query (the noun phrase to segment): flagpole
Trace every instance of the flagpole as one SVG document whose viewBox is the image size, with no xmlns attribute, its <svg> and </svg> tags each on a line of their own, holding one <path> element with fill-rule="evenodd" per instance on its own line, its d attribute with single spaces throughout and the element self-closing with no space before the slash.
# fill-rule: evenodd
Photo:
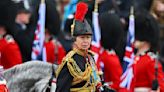
<svg viewBox="0 0 164 92">
<path fill-rule="evenodd" d="M 45 4 L 45 0 L 41 0 L 42 5 L 44 2 Z"/>
<path fill-rule="evenodd" d="M 135 79 L 134 66 L 135 62 L 134 64 L 134 48 L 132 44 L 134 43 L 135 37 L 135 23 L 134 8 L 134 3 L 133 3 L 130 8 L 129 13 L 130 11 L 129 18 L 129 25 L 128 29 L 127 40 L 126 44 L 125 53 L 126 53 L 131 53 L 130 55 L 126 55 L 126 54 L 125 55 L 123 59 L 124 64 L 123 67 L 123 73 L 121 77 L 121 81 L 120 86 L 121 88 L 126 89 L 131 92 L 133 89 L 134 91 L 133 83 Z"/>
<path fill-rule="evenodd" d="M 131 6 L 130 11 L 130 15 L 134 15 L 134 6 Z"/>
<path fill-rule="evenodd" d="M 46 49 L 44 45 L 45 37 L 45 17 L 44 19 L 44 23 L 43 28 L 44 26 L 43 31 L 43 33 L 42 33 L 44 37 L 43 42 L 42 55 L 42 61 L 46 62 L 47 60 Z M 41 5 L 44 5 L 45 7 L 45 0 L 41 0 Z M 45 16 L 47 14 L 44 14 L 44 18 Z M 46 13 L 46 12 L 45 11 L 45 13 Z"/>
<path fill-rule="evenodd" d="M 41 0 L 40 3 L 38 13 L 39 16 L 38 17 L 37 26 L 35 30 L 35 32 L 33 44 L 31 58 L 33 60 L 39 60 L 46 61 L 46 48 L 44 47 L 45 33 L 45 14 L 46 16 L 45 12 L 46 14 L 45 10 L 46 12 L 45 0 Z"/>
<path fill-rule="evenodd" d="M 94 8 L 94 12 L 98 12 L 98 4 L 97 0 L 95 0 Z"/>
<path fill-rule="evenodd" d="M 101 36 L 99 25 L 98 20 L 98 2 L 99 1 L 95 0 L 94 6 L 93 17 L 93 21 L 92 19 L 94 27 L 94 31 L 95 37 L 97 35 L 98 40 L 97 38 L 96 41 L 100 42 Z M 98 80 L 100 80 L 102 84 L 104 84 L 104 80 L 103 71 L 101 70 L 99 71 L 98 72 L 99 76 L 100 74 L 100 79 Z M 92 42 L 93 47 L 95 45 L 96 46 L 96 44 L 93 43 L 95 42 Z M 97 47 L 100 48 L 100 44 L 99 42 Z M 100 90 L 104 90 L 101 86 Z M 97 52 L 95 53 L 99 54 Z M 96 23 L 95 24 L 95 22 L 96 22 Z M 100 55 L 98 55 L 98 56 L 99 56 Z"/>
<path fill-rule="evenodd" d="M 99 17 L 98 8 L 98 2 L 99 1 L 95 0 L 94 5 L 94 9 L 92 13 L 92 22 L 93 28 L 93 32 L 94 36 L 93 34 L 92 46 L 93 45 L 97 47 L 100 47 L 100 42 L 101 36 L 99 24 L 98 15 Z"/>
<path fill-rule="evenodd" d="M 135 0 L 132 0 L 132 4 L 130 8 L 130 15 L 134 15 L 134 10 Z"/>
</svg>

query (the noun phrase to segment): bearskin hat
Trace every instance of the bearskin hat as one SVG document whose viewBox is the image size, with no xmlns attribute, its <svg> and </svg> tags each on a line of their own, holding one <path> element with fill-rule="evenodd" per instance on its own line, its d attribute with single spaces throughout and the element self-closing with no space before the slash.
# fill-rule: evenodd
<svg viewBox="0 0 164 92">
<path fill-rule="evenodd" d="M 71 26 L 73 23 L 74 17 L 75 16 L 71 15 L 66 19 L 64 27 L 64 31 L 68 33 L 71 33 Z"/>
<path fill-rule="evenodd" d="M 0 18 L 0 27 L 2 27 L 7 28 L 6 23 L 7 22 L 3 21 L 4 20 Z"/>
<path fill-rule="evenodd" d="M 159 37 L 159 27 L 157 22 L 153 16 L 149 13 L 145 11 L 141 12 L 143 13 L 140 12 L 136 13 L 135 26 L 135 39 L 141 41 L 145 41 L 149 42 L 151 46 L 151 50 L 154 51 L 156 51 L 158 47 Z"/>
<path fill-rule="evenodd" d="M 0 11 L 1 9 L 0 18 L 1 26 L 3 26 L 7 29 L 7 33 L 12 34 L 14 33 L 15 29 L 14 30 L 15 23 L 14 25 L 15 21 L 15 17 L 16 13 L 14 12 L 16 12 L 16 8 L 14 3 L 10 0 L 0 0 Z"/>
<path fill-rule="evenodd" d="M 102 13 L 99 17 L 99 21 L 101 32 L 101 44 L 104 48 L 109 50 L 112 49 L 116 49 L 119 44 L 120 43 L 122 38 L 123 38 L 123 26 L 122 26 L 120 21 L 118 15 L 113 13 L 105 12 L 106 13 Z"/>
<path fill-rule="evenodd" d="M 87 4 L 83 2 L 79 2 L 77 5 L 77 6 L 76 10 L 77 8 L 75 15 L 74 22 L 72 26 L 72 30 L 71 28 L 72 34 L 73 36 L 84 35 L 92 35 L 92 28 L 91 27 L 85 18 L 85 16 L 87 12 L 88 8 Z"/>
<path fill-rule="evenodd" d="M 21 0 L 22 1 L 20 1 L 16 3 L 15 2 L 17 10 L 17 14 L 20 13 L 30 13 L 31 11 L 29 4 L 28 7 L 25 6 L 28 6 L 23 3 L 25 2 Z"/>
<path fill-rule="evenodd" d="M 56 6 L 57 7 L 56 3 L 57 4 L 55 0 L 45 0 L 46 6 L 46 22 L 45 24 L 49 25 L 48 28 L 51 33 L 56 36 L 58 36 L 60 32 L 61 21 L 59 13 L 57 10 Z M 38 18 L 38 10 L 41 0 L 31 0 L 31 2 L 29 2 L 32 8 L 31 7 L 32 15 L 32 23 L 35 22 L 33 23 L 37 24 Z"/>
<path fill-rule="evenodd" d="M 5 9 L 1 11 L 3 12 L 0 14 L 0 27 L 6 28 L 5 29 L 7 32 L 8 34 L 9 32 L 8 33 L 10 25 L 8 25 L 9 20 L 7 20 L 7 13 L 6 15 L 7 11 Z"/>
</svg>

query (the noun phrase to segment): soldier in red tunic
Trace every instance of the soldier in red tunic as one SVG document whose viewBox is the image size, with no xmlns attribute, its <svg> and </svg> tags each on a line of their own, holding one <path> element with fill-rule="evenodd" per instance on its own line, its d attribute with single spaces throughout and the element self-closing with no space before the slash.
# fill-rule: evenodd
<svg viewBox="0 0 164 92">
<path fill-rule="evenodd" d="M 53 64 L 56 63 L 56 64 L 60 64 L 64 56 L 66 55 L 66 51 L 65 50 L 59 41 L 55 38 L 53 36 L 48 30 L 49 29 L 46 29 L 45 38 L 45 44 L 47 59 L 47 61 Z"/>
<path fill-rule="evenodd" d="M 135 87 L 135 92 L 151 92 L 155 90 L 160 90 L 160 92 L 164 92 L 164 73 L 163 73 L 161 64 L 158 62 L 156 54 L 158 45 L 159 29 L 157 23 L 153 17 L 147 12 L 143 12 L 141 13 L 143 14 L 139 13 L 136 15 L 135 30 L 135 41 L 134 45 L 137 50 L 136 56 L 135 59 L 136 66 L 135 64 L 136 71 L 135 78 L 136 76 Z"/>
<path fill-rule="evenodd" d="M 123 29 L 120 21 L 118 16 L 116 14 L 107 12 L 106 13 L 102 13 L 100 16 L 100 20 L 101 36 L 101 43 L 102 47 L 100 51 L 99 59 L 98 60 L 97 65 L 103 72 L 105 85 L 107 84 L 108 86 L 117 92 L 118 91 L 119 91 L 120 78 L 122 74 L 122 69 L 119 58 L 115 51 L 121 40 L 123 36 Z"/>
<path fill-rule="evenodd" d="M 14 66 L 14 65 L 21 64 L 22 62 L 21 54 L 19 48 L 17 44 L 14 40 L 12 36 L 7 34 L 7 29 L 5 25 L 5 23 L 0 23 L 0 65 L 1 65 L 5 68 L 3 69 L 7 69 Z"/>
</svg>

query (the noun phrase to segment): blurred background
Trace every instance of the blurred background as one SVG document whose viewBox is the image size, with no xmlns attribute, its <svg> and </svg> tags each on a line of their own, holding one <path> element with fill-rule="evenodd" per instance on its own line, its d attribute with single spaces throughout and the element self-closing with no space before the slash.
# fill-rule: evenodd
<svg viewBox="0 0 164 92">
<path fill-rule="evenodd" d="M 45 46 L 47 50 L 46 52 L 47 56 L 47 61 L 52 63 L 56 63 L 60 64 L 60 63 L 62 59 L 65 55 L 72 47 L 71 28 L 71 24 L 73 23 L 74 15 L 74 14 L 76 10 L 76 4 L 81 1 L 83 1 L 87 3 L 89 8 L 87 13 L 86 18 L 93 28 L 92 21 L 92 13 L 94 10 L 95 6 L 95 0 L 45 0 L 45 27 Z M 19 54 L 15 54 L 15 55 L 19 55 L 21 58 L 19 63 L 28 61 L 32 59 L 31 56 L 33 49 L 34 42 L 36 38 L 35 34 L 36 36 L 35 30 L 40 27 L 38 25 L 39 15 L 39 7 L 41 3 L 41 0 L 0 0 L 0 37 L 3 38 L 4 36 L 3 32 L 1 32 L 1 28 L 5 28 L 6 32 L 5 35 L 7 34 L 11 35 L 18 47 L 17 51 L 20 52 L 20 56 Z M 117 53 L 122 63 L 122 58 L 124 55 L 124 51 L 126 40 L 126 35 L 128 28 L 129 22 L 128 24 L 129 19 L 130 9 L 131 6 L 134 6 L 134 14 L 139 11 L 142 10 L 146 11 L 152 15 L 156 20 L 158 23 L 160 30 L 159 48 L 158 49 L 161 63 L 163 61 L 164 63 L 164 0 L 97 0 L 98 6 L 98 10 L 99 16 L 100 16 L 106 12 L 108 12 L 116 14 L 119 18 L 119 22 L 120 22 L 123 29 L 121 41 L 120 42 L 116 49 L 116 53 Z M 113 23 L 110 21 L 106 21 L 109 25 Z M 112 40 L 112 38 L 105 41 L 108 42 L 108 40 Z M 0 42 L 0 46 L 4 43 Z M 116 29 L 111 29 L 114 30 L 118 30 Z M 147 35 L 145 34 L 140 34 L 143 35 Z M 8 50 L 7 48 L 4 49 Z M 7 52 L 10 53 L 12 52 Z M 13 55 L 14 51 L 12 54 Z"/>
</svg>

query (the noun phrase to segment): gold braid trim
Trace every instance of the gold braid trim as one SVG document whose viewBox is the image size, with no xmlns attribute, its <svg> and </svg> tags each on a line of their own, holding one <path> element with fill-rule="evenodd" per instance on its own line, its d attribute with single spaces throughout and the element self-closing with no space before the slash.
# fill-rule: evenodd
<svg viewBox="0 0 164 92">
<path fill-rule="evenodd" d="M 95 87 L 91 85 L 92 86 L 87 87 L 77 88 L 72 88 L 71 87 L 70 92 L 95 92 Z"/>
<path fill-rule="evenodd" d="M 96 53 L 90 50 L 88 50 L 88 54 L 89 52 L 93 57 Z"/>
<path fill-rule="evenodd" d="M 79 83 L 85 80 L 88 81 L 86 80 L 90 79 L 91 74 L 92 70 L 93 69 L 89 66 L 88 65 L 87 63 L 86 65 L 86 69 L 83 73 L 77 64 L 73 59 L 69 59 L 71 60 L 68 60 L 67 64 L 70 74 L 74 77 L 72 85 L 78 84 Z"/>
<path fill-rule="evenodd" d="M 78 88 L 71 88 L 70 91 L 73 92 L 95 92 L 96 88 L 95 89 L 95 84 L 90 82 L 90 79 L 91 77 L 93 82 L 93 76 L 90 75 L 90 76 L 87 80 L 86 84 L 82 87 Z M 79 83 L 80 83 L 80 82 L 79 81 Z"/>
<path fill-rule="evenodd" d="M 56 71 L 56 76 L 58 77 L 59 74 L 62 69 L 67 61 L 70 59 L 68 58 L 70 58 L 77 52 L 71 51 L 63 58 L 62 63 L 61 63 Z"/>
<path fill-rule="evenodd" d="M 62 62 L 59 66 L 59 67 L 56 72 L 56 76 L 58 77 L 58 76 L 65 64 L 67 64 L 68 69 L 70 73 L 74 78 L 73 79 L 72 85 L 75 85 L 83 81 L 87 81 L 85 85 L 83 87 L 79 88 L 73 88 L 69 89 L 72 91 L 70 92 L 91 92 L 91 91 L 95 92 L 95 84 L 90 82 L 90 78 L 92 78 L 92 82 L 94 82 L 93 79 L 94 81 L 92 74 L 92 69 L 91 65 L 87 62 L 85 66 L 85 70 L 83 73 L 81 70 L 74 59 L 72 57 L 76 52 L 77 54 L 77 52 L 73 50 L 71 51 L 63 58 Z M 90 85 L 89 87 L 87 86 Z"/>
</svg>

